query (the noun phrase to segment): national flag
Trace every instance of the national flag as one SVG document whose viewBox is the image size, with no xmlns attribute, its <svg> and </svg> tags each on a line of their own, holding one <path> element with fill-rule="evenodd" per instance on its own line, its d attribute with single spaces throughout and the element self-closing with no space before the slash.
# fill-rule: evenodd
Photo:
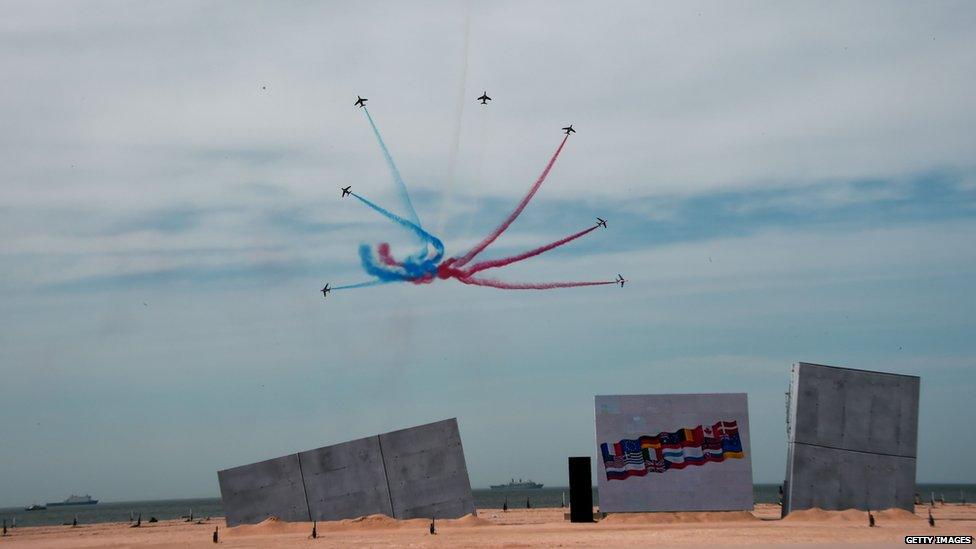
<svg viewBox="0 0 976 549">
<path fill-rule="evenodd" d="M 657 435 L 646 435 L 633 439 L 623 439 L 615 443 L 603 442 L 600 447 L 608 480 L 623 480 L 632 476 L 645 476 L 648 472 L 663 473 L 671 469 L 682 469 L 688 466 L 700 466 L 709 462 L 720 462 L 726 459 L 742 459 L 744 454 L 736 420 L 720 421 L 710 426 L 700 425 L 690 428 L 682 428 L 672 432 L 662 432 Z"/>
</svg>

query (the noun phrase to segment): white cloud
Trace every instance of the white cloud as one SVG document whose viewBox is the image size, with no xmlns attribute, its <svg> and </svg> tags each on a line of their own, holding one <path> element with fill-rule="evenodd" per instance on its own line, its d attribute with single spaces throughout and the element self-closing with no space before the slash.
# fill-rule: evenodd
<svg viewBox="0 0 976 549">
<path fill-rule="evenodd" d="M 491 88 L 496 100 L 488 109 L 465 109 L 460 191 L 505 196 L 525 188 L 542 168 L 565 123 L 576 122 L 578 128 L 546 191 L 554 196 L 666 194 L 868 177 L 897 177 L 933 167 L 971 165 L 973 113 L 967 106 L 976 81 L 976 50 L 966 46 L 975 11 L 966 4 L 949 7 L 846 5 L 836 9 L 779 4 L 744 9 L 720 4 L 676 8 L 636 3 L 605 11 L 584 3 L 561 3 L 559 11 L 542 3 L 474 5 L 468 91 Z M 8 81 L 0 111 L 5 122 L 2 197 L 24 204 L 62 199 L 97 207 L 109 196 L 143 208 L 146 202 L 217 201 L 241 177 L 284 181 L 304 195 L 315 196 L 319 181 L 358 181 L 381 163 L 362 117 L 350 103 L 356 93 L 371 96 L 375 115 L 408 179 L 416 188 L 443 188 L 460 60 L 462 9 L 450 4 L 395 4 L 358 9 L 333 4 L 288 10 L 171 4 L 165 9 L 107 4 L 91 13 L 22 6 L 13 9 L 0 50 Z M 258 169 L 219 171 L 192 158 L 192 151 L 224 148 L 285 149 L 301 153 Z M 483 174 L 472 174 L 474 159 L 485 146 Z M 483 136 L 480 116 L 490 116 Z"/>
</svg>

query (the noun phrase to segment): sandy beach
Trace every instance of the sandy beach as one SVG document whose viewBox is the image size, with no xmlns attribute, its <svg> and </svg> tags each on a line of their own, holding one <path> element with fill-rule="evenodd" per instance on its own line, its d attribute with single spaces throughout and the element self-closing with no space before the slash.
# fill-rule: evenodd
<svg viewBox="0 0 976 549">
<path fill-rule="evenodd" d="M 595 524 L 573 524 L 564 518 L 565 509 L 479 510 L 478 516 L 437 521 L 437 536 L 428 534 L 428 521 L 420 519 L 397 521 L 381 515 L 317 524 L 318 539 L 310 539 L 311 523 L 285 523 L 271 519 L 260 524 L 227 528 L 222 519 L 210 519 L 201 524 L 172 520 L 132 527 L 127 523 L 16 528 L 0 541 L 0 546 L 57 548 L 92 547 L 211 547 L 214 528 L 220 528 L 220 544 L 231 547 L 470 547 L 650 547 L 832 545 L 883 547 L 904 545 L 905 535 L 976 535 L 976 505 L 947 505 L 935 507 L 936 527 L 927 525 L 927 507 L 917 507 L 915 515 L 899 509 L 876 512 L 877 528 L 868 528 L 867 513 L 852 510 L 837 512 L 814 510 L 797 512 L 780 521 L 778 505 L 759 504 L 754 512 L 625 514 L 611 515 Z"/>
</svg>

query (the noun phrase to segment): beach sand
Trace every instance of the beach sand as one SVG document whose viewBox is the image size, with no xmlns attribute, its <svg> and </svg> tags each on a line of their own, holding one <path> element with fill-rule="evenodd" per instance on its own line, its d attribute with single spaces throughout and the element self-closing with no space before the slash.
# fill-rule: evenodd
<svg viewBox="0 0 976 549">
<path fill-rule="evenodd" d="M 799 511 L 780 521 L 778 505 L 761 504 L 752 512 L 614 514 L 594 524 L 573 524 L 564 518 L 565 509 L 478 510 L 478 515 L 454 520 L 437 520 L 437 536 L 428 535 L 428 520 L 420 519 L 398 521 L 379 515 L 357 519 L 318 523 L 318 539 L 310 539 L 311 523 L 287 523 L 271 519 L 260 524 L 226 528 L 222 519 L 213 519 L 201 524 L 167 520 L 131 529 L 127 523 L 17 528 L 0 540 L 0 547 L 74 548 L 79 547 L 211 547 L 214 527 L 219 525 L 221 546 L 249 548 L 306 547 L 711 547 L 834 545 L 870 547 L 904 546 L 905 535 L 976 535 L 976 505 L 949 504 L 935 508 L 936 528 L 928 527 L 926 507 L 918 507 L 915 514 L 900 510 L 876 511 L 877 528 L 868 528 L 867 513 L 849 510 L 840 512 L 817 510 Z"/>
</svg>

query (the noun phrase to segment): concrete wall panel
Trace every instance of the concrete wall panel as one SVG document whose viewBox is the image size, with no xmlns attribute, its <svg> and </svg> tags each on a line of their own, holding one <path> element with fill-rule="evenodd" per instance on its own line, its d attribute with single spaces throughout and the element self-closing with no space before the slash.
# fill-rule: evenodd
<svg viewBox="0 0 976 549">
<path fill-rule="evenodd" d="M 228 526 L 258 523 L 272 516 L 288 521 L 308 521 L 309 514 L 297 455 L 290 455 L 217 472 L 226 519 Z"/>
<path fill-rule="evenodd" d="M 793 441 L 843 449 L 914 457 L 917 443 L 918 402 L 920 381 L 918 377 L 799 363 L 797 367 L 801 377 L 798 390 L 794 395 L 799 411 L 793 429 Z"/>
<path fill-rule="evenodd" d="M 393 516 L 391 500 L 377 436 L 365 438 L 300 453 L 301 465 L 305 481 L 311 515 L 314 520 L 334 520 L 378 514 Z"/>
<path fill-rule="evenodd" d="M 914 492 L 920 381 L 918 377 L 802 363 L 797 363 L 793 369 L 790 392 L 788 464 L 784 493 L 783 515 L 795 510 L 817 507 L 828 509 L 881 509 L 895 507 L 911 510 Z"/>
<path fill-rule="evenodd" d="M 400 519 L 421 517 L 456 518 L 475 511 L 456 418 L 357 440 L 217 472 L 228 525 L 260 522 L 271 516 L 287 521 L 336 520 L 382 513 Z"/>
<path fill-rule="evenodd" d="M 791 502 L 792 510 L 818 508 L 833 510 L 851 509 L 876 510 L 894 507 L 913 511 L 915 484 L 915 458 L 880 455 L 827 448 L 801 444 L 796 446 L 793 456 L 792 497 Z"/>
<path fill-rule="evenodd" d="M 456 518 L 475 512 L 461 441 L 456 420 L 451 419 L 380 435 L 379 440 L 388 478 L 393 504 L 393 516 L 399 519 L 414 518 Z"/>
</svg>

